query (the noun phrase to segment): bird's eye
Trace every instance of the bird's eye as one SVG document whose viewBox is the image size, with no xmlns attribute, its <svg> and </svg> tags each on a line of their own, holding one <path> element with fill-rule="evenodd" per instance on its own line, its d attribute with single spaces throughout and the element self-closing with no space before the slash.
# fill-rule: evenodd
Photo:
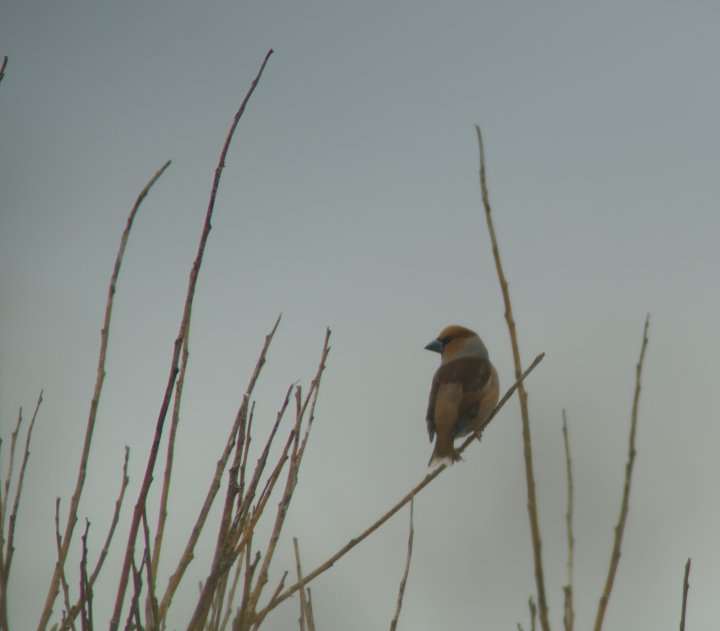
<svg viewBox="0 0 720 631">
<path fill-rule="evenodd" d="M 439 340 L 443 345 L 444 346 L 448 344 L 452 339 L 452 336 L 450 335 L 446 335 Z"/>
</svg>

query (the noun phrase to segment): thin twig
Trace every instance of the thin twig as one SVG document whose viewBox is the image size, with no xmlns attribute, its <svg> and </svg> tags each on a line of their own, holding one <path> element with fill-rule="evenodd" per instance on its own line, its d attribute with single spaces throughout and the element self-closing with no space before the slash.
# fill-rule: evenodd
<svg viewBox="0 0 720 631">
<path fill-rule="evenodd" d="M 183 344 L 182 357 L 176 387 L 166 453 L 166 459 L 158 515 L 157 525 L 153 547 L 154 553 L 151 567 L 151 571 L 154 581 L 157 576 L 167 516 L 167 507 L 169 499 L 170 484 L 174 459 L 174 450 L 177 431 L 180 419 L 180 411 L 186 371 L 189 358 L 189 326 L 183 337 Z"/>
<path fill-rule="evenodd" d="M 179 333 L 175 341 L 170 371 L 162 403 L 156 424 L 155 433 L 147 463 L 143 480 L 133 515 L 114 608 L 110 623 L 110 631 L 117 631 L 128 581 L 131 561 L 141 517 L 152 480 L 165 421 L 177 376 L 181 350 L 188 334 L 196 286 L 210 230 L 217 192 L 229 147 L 242 114 L 261 77 L 272 51 L 271 49 L 266 55 L 257 74 L 237 111 L 228 133 L 216 168 L 210 197 L 196 257 L 192 265 Z"/>
<path fill-rule="evenodd" d="M 691 560 L 692 559 L 688 558 L 685 567 L 683 586 L 682 606 L 680 624 L 680 631 L 685 631 L 685 626 L 687 599 L 689 588 L 689 576 L 691 564 Z"/>
<path fill-rule="evenodd" d="M 535 631 L 536 627 L 537 609 L 533 600 L 532 596 L 530 596 L 528 602 L 529 609 L 530 613 L 530 631 Z"/>
<path fill-rule="evenodd" d="M 62 536 L 60 532 L 60 520 L 59 516 L 60 506 L 60 497 L 56 498 L 55 511 L 55 524 L 56 546 L 57 552 L 59 556 L 62 549 Z M 60 577 L 60 583 L 62 587 L 65 608 L 65 612 L 70 610 L 70 605 L 69 586 L 66 579 L 64 565 L 61 569 Z M 75 630 L 74 619 L 70 619 L 70 626 Z"/>
<path fill-rule="evenodd" d="M 5 70 L 7 66 L 8 61 L 8 57 L 9 56 L 5 55 L 2 63 L 0 66 L 0 82 L 4 78 Z"/>
<path fill-rule="evenodd" d="M 239 581 L 240 576 L 242 573 L 244 557 L 248 558 L 249 554 L 244 550 L 240 557 L 237 561 L 233 578 L 229 592 L 227 595 L 225 612 L 220 622 L 217 626 L 217 631 L 224 631 L 227 627 L 232 611 L 232 606 Z"/>
<path fill-rule="evenodd" d="M 308 574 L 300 581 L 289 587 L 270 600 L 268 604 L 255 617 L 262 620 L 273 609 L 296 592 L 333 566 L 337 561 L 379 528 L 408 503 L 420 492 L 447 468 L 447 464 L 442 464 L 428 474 L 409 492 L 376 521 L 360 534 L 352 539 L 344 546 L 319 566 Z M 544 358 L 544 353 L 537 356 L 531 364 L 514 384 L 507 391 L 488 418 L 483 428 L 487 426 L 509 399 L 521 383 Z M 476 438 L 476 434 L 471 434 L 457 451 L 461 454 Z"/>
<path fill-rule="evenodd" d="M 89 578 L 89 589 L 87 593 L 91 594 L 94 585 L 100 573 L 107 555 L 115 532 L 129 479 L 128 475 L 129 447 L 125 447 L 124 455 L 121 486 L 120 491 L 115 503 L 115 507 L 113 515 L 106 538 L 94 569 Z M 80 599 L 68 610 L 64 619 L 56 631 L 66 631 L 72 624 L 77 615 L 81 612 L 85 602 L 83 594 L 81 594 Z"/>
<path fill-rule="evenodd" d="M 275 551 L 291 499 L 297 484 L 298 474 L 313 421 L 315 407 L 319 390 L 320 383 L 325 367 L 330 348 L 329 344 L 331 332 L 329 327 L 326 331 L 321 357 L 317 371 L 302 406 L 298 411 L 295 447 L 291 459 L 284 494 L 278 506 L 275 523 L 263 561 L 251 603 L 252 611 L 256 609 L 263 587 L 267 581 L 269 566 Z M 306 422 L 302 443 L 298 445 L 299 435 L 302 420 L 305 416 L 310 401 L 309 415 Z M 256 622 L 262 622 L 262 617 L 257 617 Z"/>
<path fill-rule="evenodd" d="M 23 419 L 22 407 L 19 407 L 18 416 L 15 428 L 11 434 L 11 439 L 9 453 L 9 462 L 7 475 L 4 484 L 4 496 L 0 505 L 0 525 L 3 529 L 2 531 L 4 534 L 4 519 L 7 513 L 7 504 L 10 493 L 10 487 L 13 476 L 15 455 L 18 436 Z M 0 548 L 4 548 L 4 541 Z"/>
<path fill-rule="evenodd" d="M 201 594 L 187 629 L 199 630 L 204 628 L 209 609 L 219 585 L 229 571 L 252 537 L 255 525 L 263 513 L 269 494 L 256 507 L 251 517 L 247 520 L 247 512 L 254 497 L 261 477 L 266 465 L 270 450 L 288 403 L 291 389 L 288 389 L 286 396 L 257 464 L 246 495 L 242 500 L 230 525 L 221 524 L 211 571 L 204 583 Z M 277 481 L 287 458 L 287 454 L 297 431 L 295 427 L 290 434 L 267 483 L 271 491 Z M 234 467 L 229 471 L 230 477 L 228 494 L 233 493 Z"/>
<path fill-rule="evenodd" d="M 312 595 L 311 588 L 306 588 L 307 596 L 307 608 L 309 627 L 309 631 L 315 631 L 316 627 L 315 628 L 314 614 L 312 602 Z"/>
<path fill-rule="evenodd" d="M 300 614 L 299 623 L 300 631 L 306 631 L 306 624 L 308 626 L 307 631 L 314 631 L 314 627 L 310 626 L 308 601 L 306 591 L 304 588 L 300 590 L 300 596 L 299 600 L 300 604 Z M 296 566 L 297 580 L 301 582 L 303 577 L 298 540 L 295 536 L 293 539 L 293 544 L 296 562 Z"/>
<path fill-rule="evenodd" d="M 39 394 L 31 420 L 26 433 L 23 457 L 18 476 L 14 497 L 12 509 L 9 518 L 3 571 L 2 584 L 7 586 L 9 578 L 10 569 L 14 553 L 14 534 L 26 470 L 30 455 L 30 445 L 33 431 L 39 410 L 43 400 L 43 391 L 41 390 Z"/>
<path fill-rule="evenodd" d="M 635 442 L 638 416 L 638 410 L 641 388 L 642 370 L 648 341 L 649 313 L 645 321 L 640 356 L 636 368 L 636 376 L 635 389 L 632 406 L 629 440 L 628 457 L 625 469 L 625 477 L 623 494 L 619 518 L 615 530 L 614 540 L 608 572 L 603 592 L 601 596 L 594 627 L 594 631 L 601 631 L 608 603 L 612 590 L 616 573 L 621 555 L 621 546 L 629 508 L 629 501 L 634 463 L 636 454 Z"/>
<path fill-rule="evenodd" d="M 566 519 L 567 539 L 568 559 L 567 563 L 568 573 L 568 581 L 564 589 L 564 617 L 563 619 L 565 631 L 573 631 L 574 627 L 574 608 L 573 599 L 574 595 L 573 591 L 574 579 L 574 544 L 573 521 L 573 509 L 574 491 L 571 456 L 570 449 L 566 415 L 565 409 L 562 409 L 562 416 L 563 422 L 562 429 L 564 444 L 567 481 L 567 506 Z"/>
<path fill-rule="evenodd" d="M 522 431 L 528 500 L 527 504 L 530 524 L 533 552 L 540 621 L 543 631 L 550 631 L 541 549 L 541 540 L 532 454 L 532 449 L 527 392 L 522 384 L 518 387 L 518 397 L 520 405 L 522 421 Z M 498 244 L 493 222 L 486 177 L 484 148 L 480 127 L 476 125 L 476 129 L 480 156 L 480 178 L 482 198 L 488 230 L 492 245 L 492 250 L 505 308 L 505 317 L 508 327 L 511 342 L 516 378 L 522 373 L 522 365 L 515 323 L 513 316 L 508 283 L 505 276 L 500 256 Z"/>
<path fill-rule="evenodd" d="M 101 332 L 101 342 L 97 368 L 96 380 L 88 417 L 75 487 L 71 500 L 63 540 L 63 545 L 50 583 L 38 626 L 38 631 L 44 631 L 49 621 L 57 594 L 59 581 L 67 556 L 77 518 L 77 512 L 86 477 L 87 466 L 97 415 L 98 407 L 105 376 L 105 366 L 115 291 L 123 257 L 134 220 L 141 204 L 155 183 L 170 165 L 169 160 L 154 175 L 139 194 L 127 220 L 115 261 L 108 290 L 103 326 Z"/>
<path fill-rule="evenodd" d="M 83 604 L 81 614 L 81 623 L 83 631 L 93 631 L 92 602 L 92 587 L 88 578 L 87 567 L 88 560 L 87 539 L 90 526 L 90 522 L 86 518 L 86 527 L 81 539 L 82 541 L 82 553 L 80 567 L 80 600 Z"/>
<path fill-rule="evenodd" d="M 401 610 L 412 556 L 413 548 L 414 531 L 413 524 L 414 500 L 411 500 L 410 505 L 409 530 L 406 560 L 403 575 L 400 583 L 395 612 L 390 625 L 390 631 L 396 631 L 397 625 Z"/>
<path fill-rule="evenodd" d="M 231 429 L 223 452 L 216 464 L 215 473 L 189 539 L 186 545 L 177 567 L 171 576 L 160 603 L 159 611 L 160 621 L 164 620 L 173 597 L 194 555 L 194 550 L 217 494 L 221 486 L 222 476 L 233 449 L 238 441 L 238 435 L 243 433 L 242 428 L 247 417 L 247 407 L 265 362 L 270 345 L 279 325 L 281 318 L 280 314 L 271 330 L 267 335 L 244 395 L 243 400 Z M 232 509 L 232 500 L 229 505 Z"/>
<path fill-rule="evenodd" d="M 153 553 L 151 548 L 149 527 L 148 525 L 146 511 L 143 511 L 142 518 L 142 524 L 145 546 L 144 556 L 146 560 L 145 567 L 148 584 L 146 602 L 146 627 L 148 630 L 155 631 L 160 629 L 160 625 L 158 621 L 158 604 L 155 586 L 154 577 L 152 573 L 152 559 Z"/>
<path fill-rule="evenodd" d="M 129 481 L 128 471 L 129 453 L 129 447 L 125 446 L 122 472 L 121 487 L 116 501 L 113 516 L 111 522 L 104 544 L 89 581 L 92 586 L 94 584 L 101 570 L 108 553 L 111 542 L 117 525 L 125 494 Z"/>
<path fill-rule="evenodd" d="M 7 595 L 9 578 L 9 565 L 6 572 L 6 555 L 5 551 L 6 537 L 6 529 L 5 520 L 7 513 L 7 503 L 9 499 L 11 481 L 13 477 L 15 452 L 16 450 L 17 439 L 23 418 L 22 407 L 20 407 L 15 428 L 11 435 L 11 440 L 9 454 L 9 462 L 8 469 L 4 484 L 0 485 L 0 631 L 5 631 L 9 628 Z M 2 445 L 2 440 L 0 437 L 0 448 Z"/>
<path fill-rule="evenodd" d="M 131 567 L 133 579 L 133 593 L 130 604 L 128 616 L 125 627 L 125 631 L 142 631 L 143 628 L 139 603 L 140 596 L 142 591 L 142 572 L 145 561 L 144 557 L 139 569 L 137 567 L 134 559 L 131 560 Z"/>
</svg>

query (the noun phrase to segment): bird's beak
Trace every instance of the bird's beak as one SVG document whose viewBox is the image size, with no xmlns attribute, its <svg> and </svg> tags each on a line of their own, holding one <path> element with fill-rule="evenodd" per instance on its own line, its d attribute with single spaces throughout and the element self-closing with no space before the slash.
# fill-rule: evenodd
<svg viewBox="0 0 720 631">
<path fill-rule="evenodd" d="M 443 349 L 443 344 L 440 340 L 436 339 L 427 344 L 424 348 L 427 350 L 435 352 L 442 353 Z"/>
</svg>

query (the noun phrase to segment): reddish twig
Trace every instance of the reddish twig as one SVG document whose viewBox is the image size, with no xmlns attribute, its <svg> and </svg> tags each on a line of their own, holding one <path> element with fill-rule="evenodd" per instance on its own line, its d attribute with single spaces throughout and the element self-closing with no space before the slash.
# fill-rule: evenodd
<svg viewBox="0 0 720 631">
<path fill-rule="evenodd" d="M 141 517 L 152 480 L 165 421 L 169 407 L 179 369 L 180 352 L 187 340 L 196 286 L 210 230 L 217 192 L 229 147 L 242 114 L 261 77 L 272 51 L 271 49 L 265 57 L 258 72 L 236 114 L 225 141 L 215 173 L 213 184 L 196 257 L 192 265 L 179 333 L 174 344 L 170 370 L 164 395 L 156 423 L 155 432 L 142 483 L 132 518 L 125 555 L 120 575 L 119 585 L 110 624 L 110 631 L 117 631 L 124 601 L 135 544 Z"/>
</svg>

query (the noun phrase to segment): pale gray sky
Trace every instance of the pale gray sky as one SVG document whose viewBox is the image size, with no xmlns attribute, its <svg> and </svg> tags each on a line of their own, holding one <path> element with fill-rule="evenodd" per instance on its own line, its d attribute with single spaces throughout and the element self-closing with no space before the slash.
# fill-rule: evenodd
<svg viewBox="0 0 720 631">
<path fill-rule="evenodd" d="M 91 550 L 100 547 L 119 482 L 123 445 L 131 445 L 131 485 L 122 523 L 125 528 L 141 477 L 217 157 L 231 118 L 269 47 L 276 51 L 248 108 L 227 162 L 194 311 L 189 372 L 165 568 L 168 572 L 191 525 L 265 334 L 280 311 L 284 316 L 258 393 L 257 431 L 268 428 L 289 382 L 309 383 L 327 324 L 334 339 L 314 431 L 272 577 L 293 566 L 290 536 L 299 536 L 306 569 L 313 568 L 368 525 L 424 475 L 430 451 L 423 418 L 436 357 L 422 348 L 445 325 L 456 321 L 480 331 L 506 387 L 513 381 L 510 347 L 480 202 L 474 122 L 484 127 L 490 191 L 525 361 L 546 350 L 547 358 L 528 382 L 548 591 L 554 628 L 560 628 L 565 570 L 565 491 L 560 409 L 568 408 L 576 481 L 576 602 L 578 626 L 590 625 L 604 579 L 621 492 L 634 373 L 646 311 L 652 314 L 630 517 L 606 629 L 676 628 L 679 618 L 683 564 L 693 557 L 688 628 L 712 628 L 720 582 L 718 421 L 716 385 L 720 309 L 717 192 L 720 95 L 720 7 L 711 2 L 283 2 L 56 2 L 6 0 L 0 8 L 0 54 L 11 58 L 0 93 L 0 414 L 5 439 L 22 404 L 27 417 L 39 390 L 45 388 L 22 505 L 10 597 L 14 629 L 34 628 L 54 560 L 54 497 L 69 501 L 94 378 L 107 281 L 127 213 L 139 190 L 167 158 L 174 163 L 146 200 L 130 242 L 118 289 L 104 392 L 81 515 L 92 519 Z M 461 464 L 441 476 L 416 502 L 414 554 L 400 626 L 405 629 L 511 629 L 527 621 L 527 597 L 534 592 L 518 404 L 512 400 Z M 318 629 L 387 629 L 404 563 L 408 517 L 404 512 L 312 585 Z M 209 536 L 169 619 L 181 629 L 209 563 Z M 96 625 L 106 619 L 117 581 L 117 552 L 96 592 Z M 267 629 L 294 628 L 298 605 L 293 599 L 268 618 Z"/>
</svg>

